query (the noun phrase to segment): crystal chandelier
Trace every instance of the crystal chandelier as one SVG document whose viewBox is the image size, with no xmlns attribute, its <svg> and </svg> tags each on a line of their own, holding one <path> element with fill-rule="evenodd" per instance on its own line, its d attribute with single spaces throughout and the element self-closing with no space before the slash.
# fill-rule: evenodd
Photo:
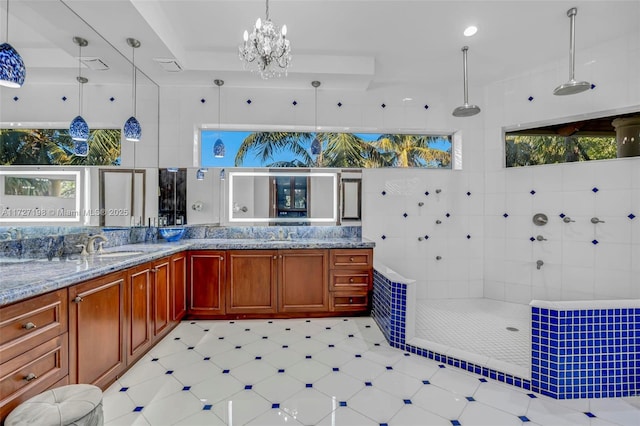
<svg viewBox="0 0 640 426">
<path fill-rule="evenodd" d="M 269 1 L 266 0 L 266 18 L 264 22 L 258 17 L 252 32 L 244 31 L 244 41 L 239 47 L 239 57 L 244 63 L 244 69 L 249 68 L 253 71 L 259 73 L 263 79 L 267 79 L 276 76 L 280 77 L 282 73 L 287 74 L 287 69 L 291 61 L 290 46 L 290 42 L 286 37 L 287 29 L 285 24 L 281 29 L 270 20 L 269 15 Z"/>
</svg>

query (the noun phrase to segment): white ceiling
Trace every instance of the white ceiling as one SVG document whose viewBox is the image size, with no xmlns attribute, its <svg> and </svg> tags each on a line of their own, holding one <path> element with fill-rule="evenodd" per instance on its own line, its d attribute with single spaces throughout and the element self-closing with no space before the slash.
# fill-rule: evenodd
<svg viewBox="0 0 640 426">
<path fill-rule="evenodd" d="M 582 65 L 590 60 L 588 47 L 627 36 L 637 54 L 640 43 L 640 1 L 577 1 L 513 0 L 509 1 L 347 0 L 270 0 L 270 16 L 275 25 L 287 24 L 293 59 L 288 77 L 265 80 L 243 69 L 237 53 L 244 29 L 251 30 L 256 18 L 265 16 L 265 1 L 248 0 L 11 0 L 10 5 L 9 42 L 23 55 L 27 68 L 27 82 L 69 81 L 76 84 L 78 47 L 71 40 L 76 35 L 88 38 L 89 44 L 82 52 L 83 57 L 100 57 L 112 67 L 109 71 L 82 71 L 93 82 L 127 82 L 131 76 L 131 48 L 125 43 L 128 37 L 139 39 L 142 45 L 136 52 L 136 64 L 144 74 L 159 85 L 212 86 L 213 79 L 222 78 L 228 87 L 269 87 L 308 88 L 312 80 L 322 80 L 323 89 L 359 90 L 395 86 L 415 89 L 462 85 L 462 45 L 469 45 L 468 61 L 470 89 L 526 72 L 545 64 L 556 63 L 566 68 L 561 84 L 569 75 L 569 19 L 565 12 L 571 7 L 577 7 L 576 28 L 576 79 Z M 174 73 L 164 72 L 154 58 L 176 59 L 185 71 Z M 462 35 L 464 27 L 474 24 L 480 29 L 471 39 Z"/>
</svg>

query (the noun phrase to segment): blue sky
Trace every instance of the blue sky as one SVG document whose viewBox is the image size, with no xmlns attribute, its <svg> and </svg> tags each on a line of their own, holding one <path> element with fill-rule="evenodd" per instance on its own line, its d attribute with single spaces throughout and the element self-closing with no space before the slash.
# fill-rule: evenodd
<svg viewBox="0 0 640 426">
<path fill-rule="evenodd" d="M 237 151 L 244 139 L 254 132 L 246 131 L 230 131 L 208 130 L 202 130 L 201 137 L 201 167 L 234 167 L 234 162 Z M 215 142 L 218 138 L 222 139 L 225 145 L 226 152 L 224 158 L 215 158 L 213 155 L 213 147 Z M 260 160 L 255 158 L 250 151 L 245 160 L 242 167 L 264 167 Z M 451 147 L 450 141 L 441 138 L 438 142 L 431 145 L 434 149 L 447 150 Z M 381 133 L 356 133 L 357 136 L 366 141 L 373 141 L 377 140 Z M 282 152 L 275 156 L 271 162 L 286 160 L 292 160 L 293 156 L 287 152 Z"/>
</svg>

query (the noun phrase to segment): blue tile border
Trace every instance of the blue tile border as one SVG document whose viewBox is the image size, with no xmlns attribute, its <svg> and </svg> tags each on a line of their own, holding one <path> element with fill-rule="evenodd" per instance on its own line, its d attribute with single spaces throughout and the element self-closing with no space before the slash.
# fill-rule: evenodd
<svg viewBox="0 0 640 426">
<path fill-rule="evenodd" d="M 393 281 L 374 268 L 372 316 L 391 346 L 441 363 L 455 367 L 527 390 L 546 395 L 556 399 L 569 399 L 636 396 L 640 394 L 640 308 L 554 310 L 532 306 L 532 352 L 531 379 L 516 376 L 457 358 L 407 344 L 406 339 L 407 284 Z"/>
</svg>

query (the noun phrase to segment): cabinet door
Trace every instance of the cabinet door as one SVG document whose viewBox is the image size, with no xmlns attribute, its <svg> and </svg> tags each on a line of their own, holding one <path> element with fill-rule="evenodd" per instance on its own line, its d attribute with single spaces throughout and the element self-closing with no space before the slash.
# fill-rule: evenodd
<svg viewBox="0 0 640 426">
<path fill-rule="evenodd" d="M 170 318 L 171 322 L 178 322 L 185 316 L 187 308 L 186 296 L 187 262 L 187 258 L 186 253 L 182 252 L 174 255 L 171 258 L 171 288 L 170 295 L 171 299 L 170 304 L 171 310 L 171 314 Z"/>
<path fill-rule="evenodd" d="M 153 274 L 153 328 L 153 337 L 160 336 L 169 329 L 171 312 L 170 305 L 170 291 L 171 273 L 170 268 L 171 264 L 169 257 L 155 261 L 151 270 Z"/>
<path fill-rule="evenodd" d="M 69 287 L 69 316 L 70 382 L 92 384 L 104 388 L 113 381 L 120 372 L 124 370 L 126 364 L 125 337 L 125 284 L 124 273 L 118 272 Z"/>
<path fill-rule="evenodd" d="M 225 285 L 225 251 L 194 251 L 189 253 L 189 286 L 188 291 L 189 309 L 189 313 L 195 315 L 225 315 L 224 297 Z"/>
<path fill-rule="evenodd" d="M 328 250 L 281 250 L 278 255 L 279 261 L 279 303 L 278 308 L 279 312 L 316 312 L 329 310 L 328 295 L 328 278 L 327 274 L 328 264 Z"/>
<path fill-rule="evenodd" d="M 152 289 L 153 284 L 151 267 L 150 263 L 131 269 L 128 276 L 128 347 L 127 362 L 130 364 L 149 348 L 152 342 Z"/>
<path fill-rule="evenodd" d="M 227 314 L 237 313 L 246 314 L 252 313 L 256 314 L 275 313 L 277 306 L 276 289 L 277 275 L 276 271 L 277 257 L 277 251 L 271 250 L 230 250 L 228 254 L 228 269 Z"/>
</svg>

